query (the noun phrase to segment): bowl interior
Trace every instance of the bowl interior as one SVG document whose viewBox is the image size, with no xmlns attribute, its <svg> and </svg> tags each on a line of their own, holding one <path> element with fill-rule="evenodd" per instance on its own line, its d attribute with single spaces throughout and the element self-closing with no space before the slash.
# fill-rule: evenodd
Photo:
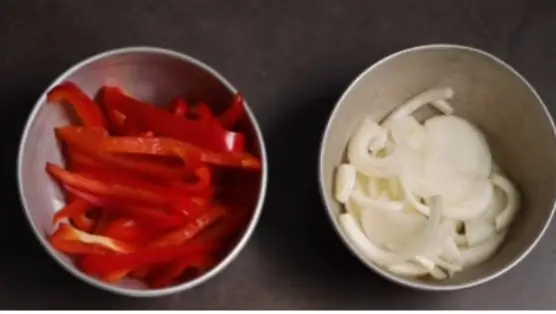
<svg viewBox="0 0 556 314">
<path fill-rule="evenodd" d="M 171 99 L 180 96 L 190 103 L 202 101 L 209 105 L 217 114 L 232 101 L 235 90 L 223 79 L 204 65 L 175 53 L 150 49 L 125 49 L 94 57 L 74 67 L 60 77 L 53 85 L 66 81 L 73 81 L 93 98 L 103 85 L 119 86 L 135 98 L 158 105 L 167 105 Z M 21 196 L 28 216 L 33 227 L 51 254 L 72 272 L 83 279 L 94 282 L 79 272 L 68 258 L 52 249 L 45 240 L 45 236 L 53 233 L 52 215 L 65 204 L 59 186 L 45 173 L 45 162 L 63 164 L 63 157 L 53 131 L 55 127 L 68 125 L 70 121 L 67 108 L 59 105 L 47 104 L 45 94 L 39 100 L 28 122 L 27 129 L 21 142 L 19 173 Z M 261 207 L 258 203 L 264 195 L 263 180 L 266 170 L 264 147 L 259 129 L 250 110 L 246 108 L 248 118 L 237 129 L 246 134 L 247 146 L 251 152 L 263 158 L 263 174 L 252 177 L 251 193 L 245 193 L 246 200 L 254 210 L 251 223 L 245 230 L 252 230 Z M 136 289 L 146 289 L 141 283 L 133 280 L 124 280 L 116 287 Z M 226 258 L 202 277 L 210 276 L 225 265 Z M 244 242 L 249 235 L 245 233 L 237 243 Z M 236 252 L 240 249 L 237 244 L 232 250 Z M 94 281 L 102 285 L 108 285 Z"/>
<path fill-rule="evenodd" d="M 323 142 L 321 154 L 321 186 L 326 205 L 342 238 L 346 240 L 337 222 L 337 216 L 343 210 L 332 196 L 334 170 L 344 159 L 344 152 L 348 139 L 363 117 L 368 116 L 379 121 L 395 108 L 416 94 L 434 87 L 452 87 L 456 94 L 451 101 L 457 115 L 464 117 L 479 127 L 484 132 L 493 154 L 493 158 L 519 187 L 522 193 L 523 203 L 519 216 L 511 227 L 508 237 L 498 253 L 486 263 L 460 273 L 446 281 L 431 281 L 419 279 L 407 279 L 391 275 L 372 265 L 379 273 L 388 277 L 414 286 L 440 288 L 469 286 L 500 274 L 521 259 L 536 242 L 543 232 L 552 215 L 555 199 L 556 160 L 555 137 L 551 118 L 533 89 L 511 68 L 491 56 L 473 49 L 453 46 L 428 46 L 405 51 L 383 60 L 362 74 L 351 86 L 341 99 L 331 116 Z M 360 259 L 364 260 L 361 254 L 355 252 Z M 352 250 L 357 250 L 348 243 Z"/>
</svg>

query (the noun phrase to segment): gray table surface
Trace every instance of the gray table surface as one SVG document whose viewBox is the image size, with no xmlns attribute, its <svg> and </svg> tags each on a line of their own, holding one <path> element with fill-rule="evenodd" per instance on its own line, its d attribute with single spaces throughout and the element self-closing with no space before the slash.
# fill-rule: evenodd
<svg viewBox="0 0 556 314">
<path fill-rule="evenodd" d="M 359 263 L 340 243 L 326 220 L 316 185 L 316 160 L 318 144 L 327 116 L 341 93 L 362 70 L 386 55 L 407 47 L 429 43 L 447 42 L 474 46 L 489 51 L 507 61 L 531 81 L 552 111 L 556 113 L 556 2 L 523 0 L 420 0 L 313 0 L 263 1 L 181 0 L 169 1 L 1 0 L 0 8 L 0 118 L 4 120 L 1 172 L 6 182 L 0 214 L 0 308 L 53 309 L 477 309 L 556 309 L 556 227 L 552 226 L 542 241 L 523 263 L 501 278 L 479 287 L 454 293 L 425 293 L 398 287 L 376 276 Z M 37 97 L 56 76 L 75 62 L 100 51 L 129 45 L 152 45 L 174 49 L 201 59 L 217 69 L 244 92 L 261 124 L 267 142 L 270 164 L 269 190 L 261 221 L 252 240 L 233 264 L 210 282 L 185 293 L 157 299 L 135 299 L 112 295 L 92 288 L 75 279 L 50 260 L 28 229 L 21 211 L 14 176 L 17 145 L 24 122 Z"/>
</svg>

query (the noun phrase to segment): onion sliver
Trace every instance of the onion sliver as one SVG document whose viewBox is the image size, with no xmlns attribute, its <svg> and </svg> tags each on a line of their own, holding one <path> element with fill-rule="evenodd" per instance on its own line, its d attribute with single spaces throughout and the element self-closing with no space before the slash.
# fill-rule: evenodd
<svg viewBox="0 0 556 314">
<path fill-rule="evenodd" d="M 462 174 L 478 180 L 488 179 L 491 172 L 492 163 L 490 151 L 488 145 L 484 136 L 480 130 L 466 120 L 462 118 L 450 115 L 451 116 L 436 116 L 427 120 L 424 124 L 427 133 L 426 154 L 435 158 L 435 163 L 439 159 L 450 164 L 458 174 Z"/>
<path fill-rule="evenodd" d="M 369 146 L 372 140 L 373 140 L 382 133 L 382 128 L 375 122 L 368 118 L 365 118 L 362 123 L 353 136 L 348 145 L 347 153 L 349 162 L 356 167 L 357 170 L 369 176 L 383 177 L 387 177 L 395 175 L 399 172 L 401 160 L 400 150 L 396 149 L 389 155 L 385 157 L 377 157 L 372 155 L 369 151 Z"/>
<path fill-rule="evenodd" d="M 428 252 L 431 248 L 431 244 L 438 238 L 438 234 L 440 227 L 442 208 L 442 202 L 441 197 L 434 196 L 431 203 L 430 214 L 428 218 L 427 223 L 423 231 L 416 236 L 411 238 L 401 246 L 396 248 L 396 252 L 401 255 L 408 256 L 415 256 L 423 254 L 423 252 Z"/>
<path fill-rule="evenodd" d="M 445 206 L 443 213 L 446 218 L 457 220 L 469 220 L 478 217 L 486 211 L 493 198 L 493 188 L 492 183 L 488 180 L 484 180 L 475 184 L 473 191 L 469 198 L 463 202 L 456 205 Z"/>
<path fill-rule="evenodd" d="M 361 190 L 356 188 L 351 195 L 351 199 L 362 208 L 379 208 L 394 211 L 398 211 L 398 212 L 403 210 L 404 206 L 403 202 L 393 201 L 382 201 L 378 199 L 376 200 L 369 197 L 364 194 Z"/>
<path fill-rule="evenodd" d="M 484 241 L 477 245 L 466 248 L 462 248 L 460 251 L 463 262 L 463 266 L 466 268 L 474 266 L 479 264 L 485 261 L 491 257 L 496 252 L 498 248 L 502 243 L 504 239 L 506 234 L 506 229 L 500 233 L 494 234 L 496 235 Z"/>
<path fill-rule="evenodd" d="M 353 217 L 349 214 L 341 214 L 339 218 L 340 223 L 346 234 L 351 241 L 364 256 L 369 260 L 383 266 L 399 263 L 402 263 L 407 259 L 396 254 L 381 249 L 368 240 Z"/>
<path fill-rule="evenodd" d="M 427 219 L 419 215 L 409 215 L 402 212 L 396 212 L 375 207 L 371 207 L 363 210 L 361 216 L 361 225 L 364 233 L 369 240 L 375 244 L 390 248 L 395 252 L 397 248 L 406 244 L 423 232 L 427 223 Z"/>
<path fill-rule="evenodd" d="M 346 203 L 349 199 L 352 192 L 354 190 L 357 179 L 357 175 L 355 167 L 351 165 L 347 164 L 341 164 L 337 169 L 335 179 L 335 197 L 338 202 L 342 203 Z"/>
<path fill-rule="evenodd" d="M 388 117 L 383 124 L 387 125 L 393 121 L 401 117 L 408 116 L 412 114 L 416 111 L 422 107 L 427 104 L 431 104 L 439 100 L 445 100 L 453 97 L 454 91 L 450 88 L 441 88 L 435 89 L 428 90 L 417 95 L 407 101 L 402 105 L 393 111 Z"/>
<path fill-rule="evenodd" d="M 507 178 L 500 175 L 496 173 L 493 173 L 491 179 L 493 184 L 500 188 L 506 195 L 506 205 L 502 212 L 496 216 L 495 221 L 495 225 L 497 230 L 499 231 L 509 226 L 516 216 L 520 200 L 519 199 L 519 195 L 516 189 L 512 183 Z"/>
<path fill-rule="evenodd" d="M 453 114 L 454 110 L 453 108 L 447 100 L 442 99 L 433 102 L 432 105 L 434 107 L 438 110 L 447 115 Z"/>
</svg>

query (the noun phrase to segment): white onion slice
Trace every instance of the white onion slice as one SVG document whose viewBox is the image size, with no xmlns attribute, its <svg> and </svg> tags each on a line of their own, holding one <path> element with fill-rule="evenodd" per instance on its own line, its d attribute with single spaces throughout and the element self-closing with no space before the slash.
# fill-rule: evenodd
<svg viewBox="0 0 556 314">
<path fill-rule="evenodd" d="M 349 164 L 341 164 L 337 169 L 335 179 L 335 197 L 338 202 L 342 203 L 346 203 L 349 199 L 351 194 L 355 187 L 356 181 L 357 180 L 356 171 L 355 167 Z"/>
<path fill-rule="evenodd" d="M 421 265 L 417 264 L 414 262 L 406 262 L 404 263 L 395 264 L 388 266 L 388 270 L 395 274 L 403 276 L 412 277 L 418 277 L 425 276 L 431 272 L 426 268 Z"/>
<path fill-rule="evenodd" d="M 506 195 L 506 205 L 502 212 L 496 216 L 495 221 L 495 225 L 497 230 L 499 231 L 509 226 L 514 219 L 517 213 L 520 200 L 519 199 L 519 195 L 516 189 L 510 180 L 498 174 L 494 173 L 491 178 L 493 184 L 500 188 Z"/>
<path fill-rule="evenodd" d="M 368 118 L 365 118 L 362 123 L 353 136 L 348 145 L 347 153 L 349 162 L 356 167 L 358 171 L 363 173 L 369 176 L 384 177 L 395 175 L 399 172 L 401 155 L 399 150 L 395 150 L 389 156 L 383 157 L 376 157 L 369 153 L 369 143 L 382 133 L 382 128 L 375 122 Z"/>
<path fill-rule="evenodd" d="M 360 189 L 356 188 L 351 195 L 351 198 L 355 203 L 364 208 L 379 208 L 394 211 L 398 211 L 398 212 L 403 210 L 404 206 L 403 202 L 395 201 L 382 201 L 378 199 L 373 199 L 365 195 Z"/>
<path fill-rule="evenodd" d="M 422 107 L 427 104 L 431 104 L 439 100 L 445 100 L 453 97 L 454 91 L 450 88 L 440 88 L 428 90 L 415 96 L 407 101 L 402 105 L 394 110 L 388 117 L 384 122 L 386 125 L 395 120 L 401 117 L 408 116 L 412 114 L 416 111 Z"/>
<path fill-rule="evenodd" d="M 381 194 L 380 183 L 380 179 L 372 177 L 369 177 L 367 183 L 367 193 L 371 199 L 378 199 Z"/>
<path fill-rule="evenodd" d="M 486 211 L 493 198 L 493 187 L 489 179 L 475 184 L 473 191 L 469 198 L 463 202 L 456 205 L 445 206 L 443 214 L 446 218 L 458 220 L 469 220 L 478 217 Z"/>
<path fill-rule="evenodd" d="M 364 256 L 369 260 L 381 265 L 389 265 L 403 262 L 407 259 L 396 254 L 380 249 L 367 239 L 361 230 L 354 218 L 348 214 L 341 214 L 339 218 L 340 223 L 346 234 L 351 241 Z"/>
<path fill-rule="evenodd" d="M 502 243 L 506 235 L 506 229 L 500 233 L 498 233 L 494 236 L 484 241 L 477 245 L 467 248 L 463 248 L 460 250 L 463 263 L 464 268 L 475 266 L 482 263 L 488 259 L 495 254 L 498 248 Z"/>
<path fill-rule="evenodd" d="M 432 106 L 444 114 L 449 115 L 453 114 L 454 112 L 454 110 L 450 103 L 447 100 L 441 99 L 433 102 L 432 101 Z"/>
<path fill-rule="evenodd" d="M 388 134 L 387 130 L 383 129 L 381 129 L 381 130 L 376 137 L 375 137 L 370 141 L 369 146 L 368 148 L 371 152 L 376 153 L 381 150 L 386 148 L 388 141 Z"/>
</svg>

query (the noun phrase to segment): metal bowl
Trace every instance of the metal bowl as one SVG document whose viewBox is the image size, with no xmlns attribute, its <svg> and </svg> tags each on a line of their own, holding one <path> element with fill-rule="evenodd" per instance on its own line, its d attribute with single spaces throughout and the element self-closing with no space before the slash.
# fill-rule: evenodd
<svg viewBox="0 0 556 314">
<path fill-rule="evenodd" d="M 267 161 L 263 137 L 259 126 L 251 110 L 246 106 L 248 121 L 242 128 L 247 134 L 253 152 L 259 155 L 262 161 L 262 173 L 253 186 L 257 190 L 253 192 L 252 202 L 253 212 L 249 223 L 235 244 L 219 264 L 201 276 L 184 283 L 163 289 L 149 289 L 138 282 L 131 280 L 125 280 L 117 284 L 107 284 L 89 276 L 77 269 L 69 258 L 53 249 L 46 237 L 53 232 L 52 217 L 62 204 L 57 200 L 62 199 L 58 186 L 46 173 L 44 168 L 46 162 L 63 163 L 63 159 L 53 132 L 54 127 L 69 124 L 68 116 L 62 106 L 46 104 L 46 92 L 56 85 L 68 80 L 76 83 L 92 97 L 101 86 L 108 84 L 122 87 L 137 98 L 157 104 L 165 104 L 178 95 L 205 100 L 207 104 L 217 104 L 224 105 L 230 103 L 236 89 L 222 76 L 205 64 L 191 57 L 173 51 L 147 47 L 134 47 L 114 50 L 99 54 L 85 60 L 72 67 L 56 79 L 39 98 L 29 117 L 21 139 L 17 166 L 20 195 L 24 209 L 32 230 L 51 257 L 76 277 L 93 286 L 115 293 L 129 296 L 140 297 L 162 296 L 190 289 L 209 280 L 231 263 L 245 246 L 253 232 L 261 213 L 267 185 Z M 223 108 L 212 108 L 219 112 Z"/>
<path fill-rule="evenodd" d="M 451 45 L 431 45 L 412 48 L 396 53 L 376 63 L 362 73 L 351 85 L 338 102 L 330 117 L 322 140 L 319 163 L 319 178 L 322 197 L 333 226 L 344 243 L 360 261 L 379 274 L 399 284 L 422 290 L 457 290 L 482 284 L 503 274 L 519 263 L 536 245 L 549 225 L 554 212 L 556 191 L 556 146 L 555 127 L 550 115 L 538 94 L 526 80 L 506 63 L 487 53 L 473 48 Z M 350 242 L 339 225 L 338 216 L 343 209 L 334 199 L 332 194 L 334 168 L 344 160 L 344 151 L 349 137 L 364 115 L 380 120 L 397 106 L 422 91 L 438 86 L 454 88 L 455 96 L 451 102 L 457 114 L 469 120 L 483 130 L 491 147 L 493 157 L 519 186 L 522 192 L 523 202 L 520 214 L 509 230 L 509 234 L 499 251 L 485 263 L 456 274 L 453 278 L 443 281 L 407 278 L 391 274 L 366 259 Z"/>
</svg>

